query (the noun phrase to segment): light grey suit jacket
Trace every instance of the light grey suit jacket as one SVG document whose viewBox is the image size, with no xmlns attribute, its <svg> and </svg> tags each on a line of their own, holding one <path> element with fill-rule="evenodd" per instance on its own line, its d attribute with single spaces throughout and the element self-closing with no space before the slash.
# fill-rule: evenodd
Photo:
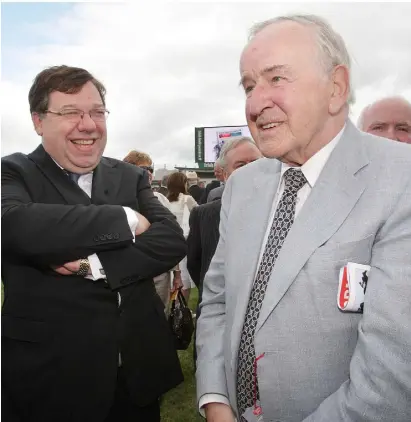
<svg viewBox="0 0 411 422">
<path fill-rule="evenodd" d="M 258 381 L 264 421 L 299 422 L 363 422 L 368 421 L 411 422 L 411 146 L 359 132 L 350 121 L 347 126 L 295 221 L 283 246 L 270 279 L 261 310 L 254 339 L 256 355 L 265 354 L 258 364 Z M 236 371 L 239 340 L 249 296 L 280 175 L 281 162 L 271 159 L 261 159 L 235 172 L 226 185 L 221 213 L 220 240 L 204 282 L 202 307 L 197 330 L 198 361 L 197 380 L 198 399 L 208 392 L 226 395 L 236 412 Z M 364 306 L 364 314 L 340 312 L 337 307 L 338 272 L 348 261 L 371 265 Z"/>
</svg>

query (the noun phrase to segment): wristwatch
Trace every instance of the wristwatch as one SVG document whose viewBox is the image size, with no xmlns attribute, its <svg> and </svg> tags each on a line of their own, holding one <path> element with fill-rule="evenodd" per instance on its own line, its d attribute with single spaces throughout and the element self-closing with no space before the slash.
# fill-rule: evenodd
<svg viewBox="0 0 411 422">
<path fill-rule="evenodd" d="M 90 264 L 88 259 L 80 259 L 80 265 L 79 270 L 74 274 L 84 277 L 88 275 L 90 268 Z"/>
</svg>

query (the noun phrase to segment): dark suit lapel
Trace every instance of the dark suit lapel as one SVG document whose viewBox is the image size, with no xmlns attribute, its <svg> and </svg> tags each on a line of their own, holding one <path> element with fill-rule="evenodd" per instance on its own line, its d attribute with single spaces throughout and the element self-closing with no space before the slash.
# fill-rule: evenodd
<svg viewBox="0 0 411 422">
<path fill-rule="evenodd" d="M 353 208 L 364 191 L 368 182 L 366 173 L 359 171 L 367 166 L 369 161 L 357 129 L 348 121 L 347 126 L 338 144 L 332 153 L 289 233 L 284 243 L 270 278 L 256 329 L 256 333 L 282 298 L 296 278 L 298 274 L 314 251 L 332 237 L 344 221 Z"/>
<path fill-rule="evenodd" d="M 27 156 L 37 165 L 39 169 L 62 196 L 63 201 L 70 205 L 82 204 L 86 205 L 90 205 L 90 199 L 88 196 L 77 184 L 70 180 L 66 173 L 58 166 L 44 149 L 41 144 L 37 149 Z"/>
<path fill-rule="evenodd" d="M 93 176 L 91 202 L 96 205 L 111 204 L 116 204 L 117 195 L 121 185 L 122 172 L 119 168 L 103 157 L 97 167 L 94 171 Z"/>
</svg>

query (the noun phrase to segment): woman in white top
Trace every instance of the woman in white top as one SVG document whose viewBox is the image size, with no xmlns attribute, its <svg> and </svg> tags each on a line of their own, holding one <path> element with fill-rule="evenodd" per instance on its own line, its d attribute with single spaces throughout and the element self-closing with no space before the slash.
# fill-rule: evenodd
<svg viewBox="0 0 411 422">
<path fill-rule="evenodd" d="M 178 172 L 169 175 L 167 186 L 168 192 L 167 200 L 168 199 L 170 203 L 169 210 L 175 215 L 178 222 L 182 228 L 185 236 L 187 238 L 189 231 L 189 214 L 194 207 L 198 205 L 192 196 L 188 195 L 188 180 L 185 174 Z M 181 279 L 183 286 L 183 294 L 188 301 L 191 287 L 195 284 L 192 281 L 187 269 L 187 259 L 186 257 L 180 262 L 179 266 L 181 273 Z"/>
</svg>

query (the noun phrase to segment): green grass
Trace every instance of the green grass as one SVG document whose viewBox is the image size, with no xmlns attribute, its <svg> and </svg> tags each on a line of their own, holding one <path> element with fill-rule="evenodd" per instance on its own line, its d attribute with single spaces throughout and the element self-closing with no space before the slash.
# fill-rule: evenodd
<svg viewBox="0 0 411 422">
<path fill-rule="evenodd" d="M 195 376 L 193 362 L 193 340 L 188 349 L 184 351 L 179 351 L 179 356 L 184 376 L 184 382 L 177 387 L 166 394 L 163 399 L 161 407 L 161 422 L 204 422 L 204 420 L 199 414 L 197 408 Z M 192 288 L 189 301 L 189 307 L 195 312 L 197 302 L 198 294 L 197 288 Z"/>
</svg>

